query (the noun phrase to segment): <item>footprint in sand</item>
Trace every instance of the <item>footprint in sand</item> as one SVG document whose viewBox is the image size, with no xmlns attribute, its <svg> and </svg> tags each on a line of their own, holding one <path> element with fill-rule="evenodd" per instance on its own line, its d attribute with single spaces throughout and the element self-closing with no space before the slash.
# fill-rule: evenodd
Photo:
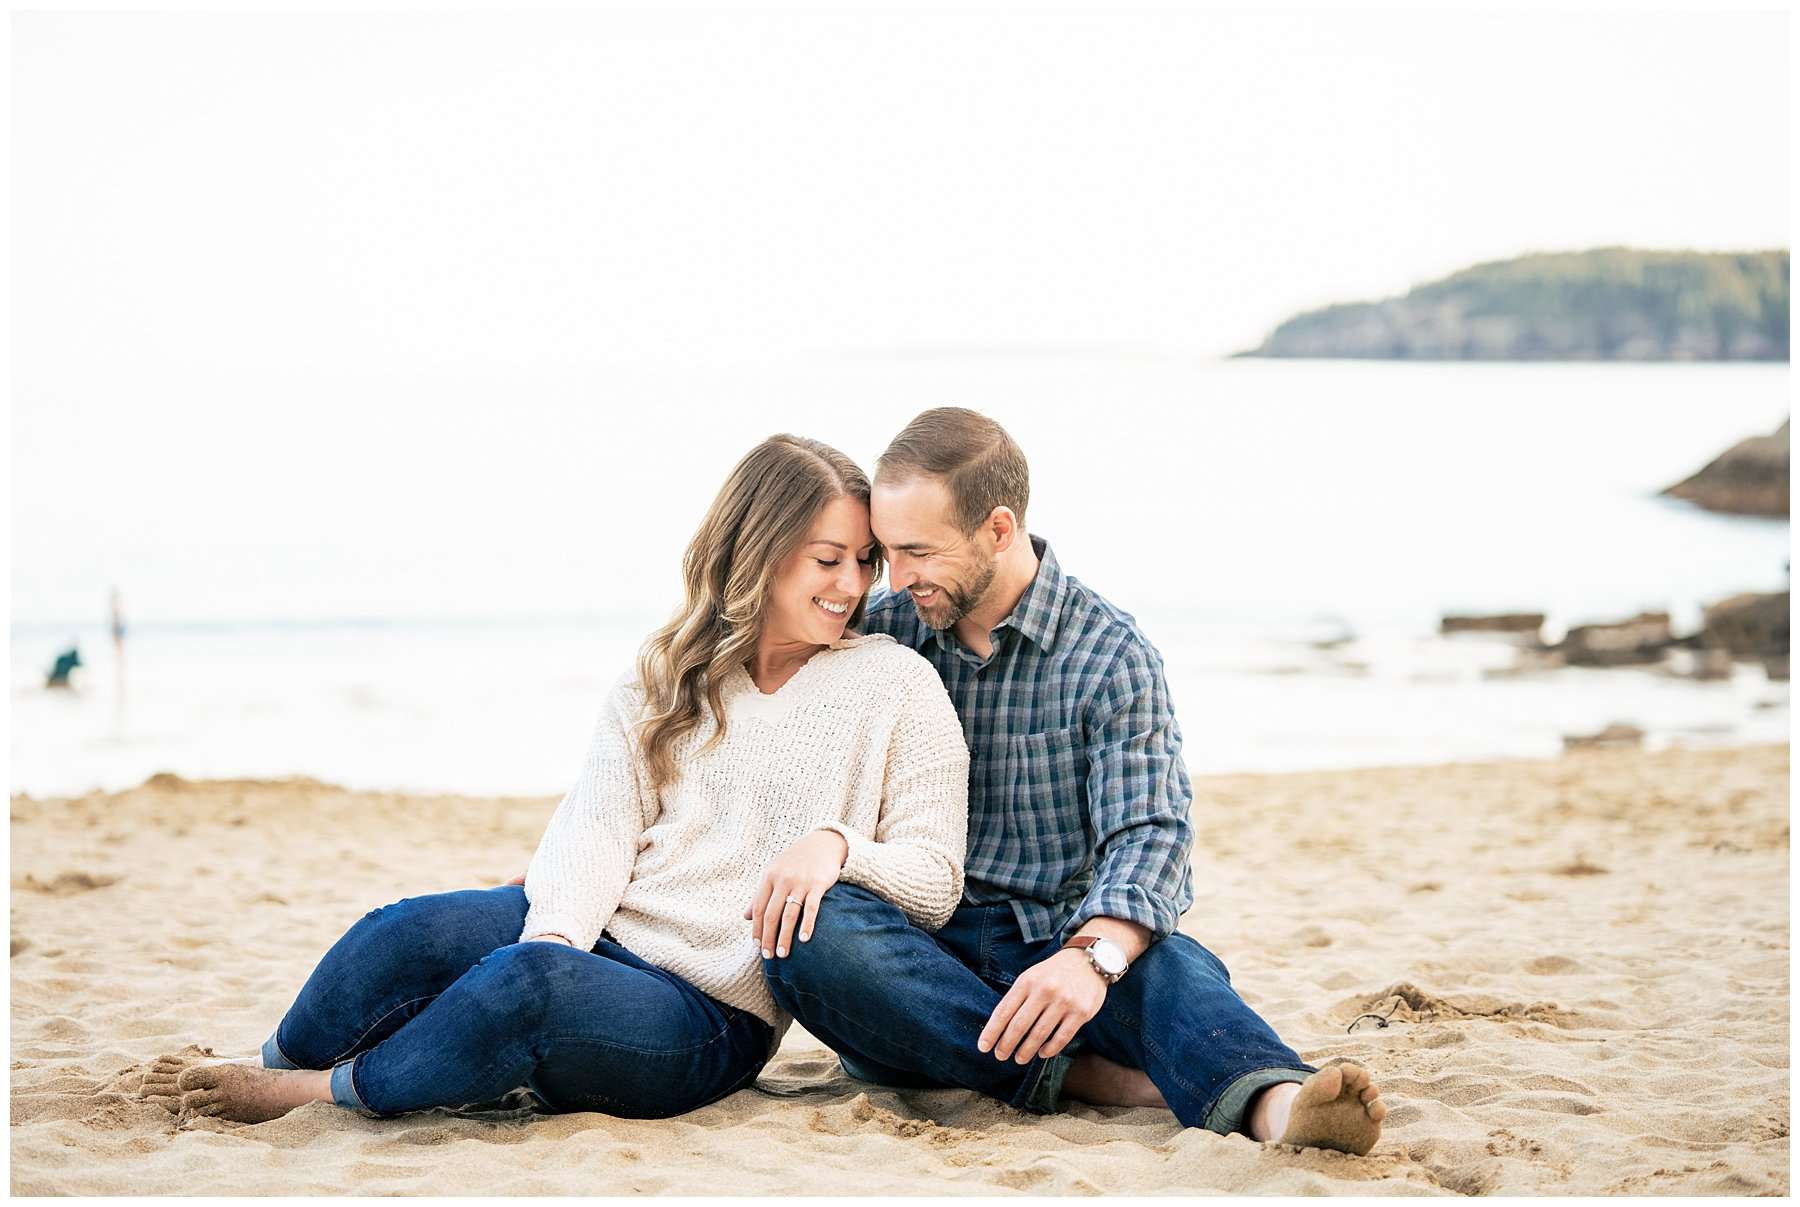
<svg viewBox="0 0 1800 1207">
<path fill-rule="evenodd" d="M 1536 975 L 1563 975 L 1588 971 L 1586 967 L 1577 961 L 1568 957 L 1559 955 L 1548 955 L 1531 960 L 1523 966 L 1524 971 Z"/>
<path fill-rule="evenodd" d="M 25 890 L 53 896 L 67 896 L 103 888 L 118 882 L 119 877 L 93 874 L 80 871 L 61 872 L 49 881 L 43 881 L 31 874 L 26 874 L 19 886 Z"/>
<path fill-rule="evenodd" d="M 1565 1026 L 1576 1018 L 1574 1014 L 1549 1001 L 1513 1002 L 1486 995 L 1473 994 L 1452 998 L 1439 995 L 1408 982 L 1398 982 L 1378 993 L 1340 1003 L 1333 1011 L 1347 1021 L 1363 1013 L 1372 1013 L 1394 1022 L 1411 1023 L 1465 1020 L 1489 1020 L 1503 1022 L 1534 1022 Z"/>
<path fill-rule="evenodd" d="M 67 1042 L 77 1042 L 89 1038 L 89 1030 L 74 1019 L 61 1015 L 52 1015 L 45 1018 L 40 1024 L 38 1029 L 40 1036 Z"/>
</svg>

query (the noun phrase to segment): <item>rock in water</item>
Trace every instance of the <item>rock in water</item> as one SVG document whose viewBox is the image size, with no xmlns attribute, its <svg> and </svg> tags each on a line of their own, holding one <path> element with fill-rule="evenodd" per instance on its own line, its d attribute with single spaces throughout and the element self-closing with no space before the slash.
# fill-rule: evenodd
<svg viewBox="0 0 1800 1207">
<path fill-rule="evenodd" d="M 1445 615 L 1441 617 L 1440 635 L 1473 632 L 1504 633 L 1536 638 L 1547 617 L 1544 613 L 1509 613 L 1489 615 Z"/>
<path fill-rule="evenodd" d="M 1645 730 L 1633 724 L 1614 722 L 1595 734 L 1566 734 L 1563 739 L 1565 751 L 1569 750 L 1640 746 L 1645 735 Z"/>
<path fill-rule="evenodd" d="M 1790 593 L 1785 591 L 1771 594 L 1745 594 L 1731 597 L 1705 608 L 1702 641 L 1706 648 L 1727 650 L 1733 657 L 1753 659 L 1786 658 L 1789 653 L 1789 617 Z"/>
<path fill-rule="evenodd" d="M 1664 490 L 1663 494 L 1688 500 L 1704 508 L 1727 513 L 1766 516 L 1789 516 L 1789 424 L 1785 422 L 1770 436 L 1753 437 L 1739 442 L 1691 477 Z"/>
<path fill-rule="evenodd" d="M 1673 642 L 1670 617 L 1666 612 L 1640 614 L 1625 622 L 1577 626 L 1569 629 L 1564 639 L 1556 648 L 1571 666 L 1601 667 L 1644 664 L 1658 662 Z"/>
</svg>

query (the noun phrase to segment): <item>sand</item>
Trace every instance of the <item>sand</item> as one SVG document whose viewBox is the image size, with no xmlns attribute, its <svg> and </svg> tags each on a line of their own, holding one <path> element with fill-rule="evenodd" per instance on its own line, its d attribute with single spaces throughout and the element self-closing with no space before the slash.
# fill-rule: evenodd
<svg viewBox="0 0 1800 1207">
<path fill-rule="evenodd" d="M 165 775 L 123 794 L 12 802 L 12 1177 L 14 1194 L 927 1193 L 1783 1194 L 1788 1193 L 1788 749 L 1781 746 L 1733 750 L 1582 753 L 1551 761 L 1196 780 L 1198 902 L 1182 926 L 1225 959 L 1242 994 L 1311 1062 L 1351 1056 L 1371 1070 L 1392 1110 L 1381 1143 L 1366 1157 L 1279 1147 L 1182 1128 L 1163 1110 L 1083 1108 L 1036 1118 L 962 1091 L 882 1091 L 847 1080 L 823 1048 L 796 1027 L 755 1088 L 677 1120 L 650 1122 L 508 1110 L 372 1120 L 320 1103 L 260 1126 L 175 1118 L 135 1093 L 147 1062 L 194 1042 L 228 1055 L 254 1052 L 328 944 L 368 908 L 408 895 L 500 882 L 523 867 L 555 800 L 352 793 L 313 781 L 188 783 Z"/>
</svg>

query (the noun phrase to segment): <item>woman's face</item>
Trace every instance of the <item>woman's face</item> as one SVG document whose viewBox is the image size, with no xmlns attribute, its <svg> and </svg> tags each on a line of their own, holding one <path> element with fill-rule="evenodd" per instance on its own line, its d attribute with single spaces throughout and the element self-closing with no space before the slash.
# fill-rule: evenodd
<svg viewBox="0 0 1800 1207">
<path fill-rule="evenodd" d="M 801 546 L 782 563 L 775 576 L 763 635 L 765 642 L 828 644 L 842 637 L 850 614 L 872 585 L 874 543 L 867 504 L 848 496 L 839 496 L 822 508 Z"/>
</svg>

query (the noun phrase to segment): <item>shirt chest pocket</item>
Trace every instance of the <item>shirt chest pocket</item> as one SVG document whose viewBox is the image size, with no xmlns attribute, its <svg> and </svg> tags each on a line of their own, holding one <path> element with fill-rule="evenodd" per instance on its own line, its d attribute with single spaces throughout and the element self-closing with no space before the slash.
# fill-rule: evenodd
<svg viewBox="0 0 1800 1207">
<path fill-rule="evenodd" d="M 1086 854 L 1088 821 L 1085 806 L 1086 754 L 1079 727 L 1069 727 L 1011 737 L 1005 743 L 1001 795 L 1005 805 L 1008 827 L 1014 837 L 1051 858 L 1075 858 Z"/>
</svg>

